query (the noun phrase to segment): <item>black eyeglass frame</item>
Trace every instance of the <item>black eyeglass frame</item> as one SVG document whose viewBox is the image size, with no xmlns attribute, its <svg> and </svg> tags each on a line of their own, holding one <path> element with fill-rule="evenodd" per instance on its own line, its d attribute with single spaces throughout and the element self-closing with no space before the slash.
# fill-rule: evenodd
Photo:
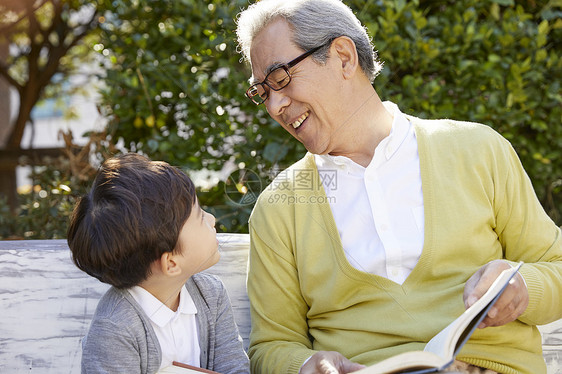
<svg viewBox="0 0 562 374">
<path fill-rule="evenodd" d="M 330 39 L 329 41 L 317 47 L 311 49 L 305 52 L 289 62 L 277 67 L 268 73 L 262 82 L 255 83 L 248 88 L 245 93 L 248 98 L 255 104 L 258 105 L 262 104 L 266 101 L 269 96 L 268 92 L 264 85 L 275 91 L 279 91 L 284 88 L 288 86 L 292 80 L 292 77 L 289 71 L 289 69 L 293 67 L 314 53 L 327 45 L 331 44 L 334 39 Z M 283 69 L 286 73 L 289 79 L 286 84 L 278 88 L 272 87 L 267 81 L 271 74 L 279 69 Z M 265 93 L 265 98 L 261 98 L 261 96 L 257 95 L 252 95 L 250 93 L 251 90 L 258 86 L 262 87 Z M 255 100 L 254 98 L 256 96 L 261 100 Z"/>
</svg>

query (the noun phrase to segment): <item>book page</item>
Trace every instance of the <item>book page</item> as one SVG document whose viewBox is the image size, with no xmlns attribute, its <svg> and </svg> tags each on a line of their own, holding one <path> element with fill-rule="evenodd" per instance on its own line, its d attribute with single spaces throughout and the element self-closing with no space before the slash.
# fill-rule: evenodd
<svg viewBox="0 0 562 374">
<path fill-rule="evenodd" d="M 484 295 L 469 308 L 465 312 L 429 341 L 424 350 L 425 351 L 432 352 L 452 362 L 464 344 L 470 337 L 479 324 L 485 317 L 490 309 L 497 300 L 509 282 L 523 264 L 519 263 L 516 267 L 504 270 L 497 278 Z"/>
</svg>

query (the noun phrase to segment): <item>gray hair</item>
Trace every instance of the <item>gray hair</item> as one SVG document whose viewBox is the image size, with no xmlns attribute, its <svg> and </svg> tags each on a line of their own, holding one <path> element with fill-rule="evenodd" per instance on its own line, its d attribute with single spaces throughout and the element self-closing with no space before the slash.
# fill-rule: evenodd
<svg viewBox="0 0 562 374">
<path fill-rule="evenodd" d="M 379 60 L 365 28 L 353 13 L 351 9 L 340 0 L 262 0 L 250 5 L 247 9 L 240 13 L 237 22 L 237 34 L 240 51 L 247 62 L 251 63 L 250 56 L 251 45 L 256 35 L 275 19 L 282 18 L 288 22 L 293 31 L 293 43 L 302 50 L 308 50 L 326 44 L 326 46 L 313 54 L 312 58 L 319 63 L 323 64 L 327 61 L 328 42 L 340 36 L 347 36 L 355 43 L 358 55 L 360 67 L 372 83 L 382 68 L 382 64 Z"/>
</svg>

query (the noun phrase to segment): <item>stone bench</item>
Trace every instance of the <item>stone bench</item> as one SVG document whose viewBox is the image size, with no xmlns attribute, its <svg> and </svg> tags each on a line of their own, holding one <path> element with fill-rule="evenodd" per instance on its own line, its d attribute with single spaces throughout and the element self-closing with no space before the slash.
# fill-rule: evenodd
<svg viewBox="0 0 562 374">
<path fill-rule="evenodd" d="M 35 240 L 31 241 L 0 241 L 0 373 L 16 374 L 21 373 L 80 373 L 81 339 L 86 333 L 98 300 L 109 287 L 84 273 L 75 267 L 70 258 L 70 253 L 65 240 Z M 250 329 L 249 303 L 245 286 L 249 239 L 248 234 L 218 234 L 221 250 L 221 261 L 206 271 L 220 276 L 230 295 L 236 320 L 247 349 Z M 548 374 L 562 373 L 562 320 L 539 328 L 543 335 L 544 356 L 548 367 Z"/>
</svg>

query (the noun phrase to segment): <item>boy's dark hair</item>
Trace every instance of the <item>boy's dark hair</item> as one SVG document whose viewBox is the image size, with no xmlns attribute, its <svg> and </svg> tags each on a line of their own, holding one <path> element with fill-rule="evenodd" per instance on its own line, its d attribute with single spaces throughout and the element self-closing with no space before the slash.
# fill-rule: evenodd
<svg viewBox="0 0 562 374">
<path fill-rule="evenodd" d="M 128 288 L 139 284 L 149 276 L 151 264 L 166 252 L 171 252 L 175 250 L 180 231 L 190 214 L 196 199 L 195 188 L 193 183 L 186 174 L 164 162 L 152 161 L 138 154 L 130 153 L 109 159 L 103 164 L 96 177 L 89 193 L 81 198 L 73 211 L 68 232 L 68 243 L 72 253 L 72 258 L 77 267 L 103 282 L 119 288 Z"/>
</svg>

